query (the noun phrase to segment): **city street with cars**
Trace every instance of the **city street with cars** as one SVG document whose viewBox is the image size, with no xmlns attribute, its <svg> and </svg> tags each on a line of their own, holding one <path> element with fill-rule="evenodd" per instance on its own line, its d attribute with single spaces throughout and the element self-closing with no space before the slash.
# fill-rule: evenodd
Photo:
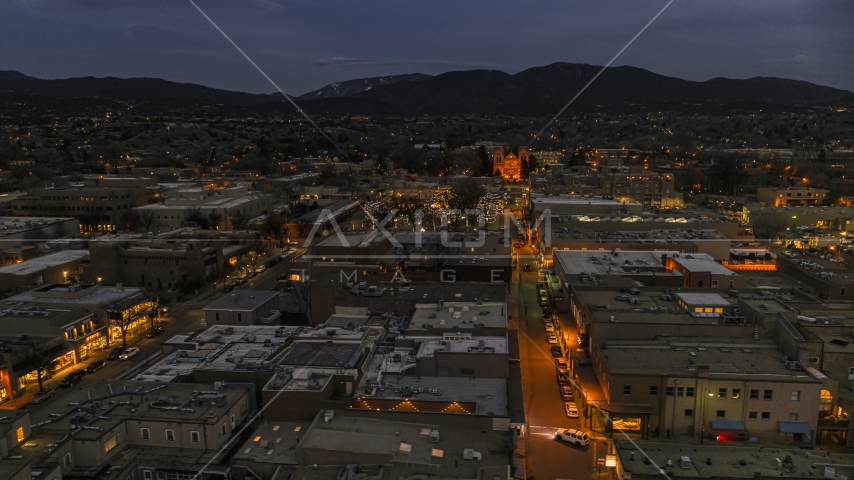
<svg viewBox="0 0 854 480">
<path fill-rule="evenodd" d="M 568 374 L 564 376 L 564 381 L 558 382 L 559 371 L 566 371 L 568 353 L 557 337 L 572 340 L 564 346 L 570 349 L 578 348 L 575 327 L 568 314 L 556 313 L 549 303 L 548 296 L 542 302 L 543 290 L 537 286 L 541 277 L 537 264 L 537 251 L 531 247 L 515 248 L 519 265 L 531 265 L 531 272 L 524 268 L 514 273 L 510 296 L 511 300 L 510 313 L 517 313 L 510 320 L 510 329 L 518 329 L 526 420 L 528 424 L 526 454 L 526 477 L 538 479 L 583 479 L 610 478 L 610 470 L 597 464 L 610 450 L 609 440 L 584 430 L 582 414 L 576 403 L 577 390 L 571 388 Z"/>
</svg>

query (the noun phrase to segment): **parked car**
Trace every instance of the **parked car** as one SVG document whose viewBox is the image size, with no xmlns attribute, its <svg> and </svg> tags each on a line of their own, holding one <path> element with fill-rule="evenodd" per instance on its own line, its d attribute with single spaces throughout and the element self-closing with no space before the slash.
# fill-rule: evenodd
<svg viewBox="0 0 854 480">
<path fill-rule="evenodd" d="M 517 243 L 513 246 L 515 246 L 515 248 L 523 248 L 524 246 L 524 244 L 522 243 Z"/>
<path fill-rule="evenodd" d="M 154 338 L 158 336 L 163 333 L 163 327 L 161 326 L 157 326 L 153 328 L 146 334 L 146 338 Z"/>
<path fill-rule="evenodd" d="M 587 433 L 574 429 L 558 429 L 555 433 L 555 438 L 559 440 L 578 445 L 583 446 L 588 445 L 589 441 L 589 437 Z"/>
<path fill-rule="evenodd" d="M 119 357 L 120 360 L 127 360 L 139 353 L 140 349 L 137 347 L 131 347 L 122 352 L 122 353 Z"/>
<path fill-rule="evenodd" d="M 86 373 L 84 370 L 74 370 L 68 374 L 61 380 L 59 385 L 66 388 L 70 387 L 74 384 L 82 381 Z"/>
<path fill-rule="evenodd" d="M 549 304 L 549 301 L 547 296 L 539 296 L 538 301 L 539 305 L 541 306 L 545 306 Z"/>
<path fill-rule="evenodd" d="M 547 322 L 551 320 L 551 315 L 549 314 L 543 314 L 542 316 L 542 320 L 545 322 Z"/>
<path fill-rule="evenodd" d="M 234 283 L 237 285 L 242 285 L 246 283 L 247 281 L 247 279 L 243 277 L 240 277 L 236 279 Z"/>
<path fill-rule="evenodd" d="M 108 354 L 107 359 L 108 360 L 114 360 L 118 359 L 120 355 L 124 352 L 125 349 L 123 347 L 119 347 L 114 349 Z"/>
<path fill-rule="evenodd" d="M 50 387 L 46 387 L 35 394 L 33 398 L 30 400 L 30 404 L 37 404 L 41 403 L 51 397 L 54 393 L 54 389 Z"/>
<path fill-rule="evenodd" d="M 296 250 L 294 249 L 290 249 L 285 252 L 288 255 L 294 255 L 296 252 Z"/>
<path fill-rule="evenodd" d="M 561 348 L 559 345 L 552 345 L 550 348 L 551 354 L 556 358 L 562 357 L 563 355 Z"/>
<path fill-rule="evenodd" d="M 562 358 L 559 358 L 555 360 L 555 366 L 560 370 L 566 370 L 568 367 L 566 360 Z"/>
<path fill-rule="evenodd" d="M 551 333 L 553 333 L 555 330 L 554 326 L 552 323 L 546 322 L 545 324 L 544 322 L 545 331 Z"/>
<path fill-rule="evenodd" d="M 547 336 L 547 340 L 549 344 L 557 344 L 558 342 L 557 337 L 553 334 L 548 334 Z"/>
<path fill-rule="evenodd" d="M 572 386 L 568 385 L 561 385 L 560 388 L 561 398 L 564 400 L 572 400 L 574 396 L 572 388 Z"/>
<path fill-rule="evenodd" d="M 578 418 L 579 416 L 578 410 L 577 406 L 575 402 L 566 402 L 565 404 L 565 408 L 566 416 L 569 418 Z"/>
<path fill-rule="evenodd" d="M 92 362 L 88 365 L 86 369 L 86 373 L 93 373 L 99 369 L 104 367 L 105 365 L 105 361 L 103 360 L 97 360 Z"/>
<path fill-rule="evenodd" d="M 251 271 L 243 278 L 245 279 L 254 278 L 257 274 L 257 272 L 255 271 Z"/>
<path fill-rule="evenodd" d="M 524 267 L 524 271 L 527 272 L 531 272 L 532 270 L 532 268 L 530 264 L 525 264 Z"/>
<path fill-rule="evenodd" d="M 229 292 L 233 290 L 234 289 L 234 285 L 232 284 L 225 284 L 223 288 L 223 292 Z"/>
<path fill-rule="evenodd" d="M 543 305 L 542 308 L 543 313 L 546 314 L 552 314 L 550 306 L 546 305 Z"/>
<path fill-rule="evenodd" d="M 265 271 L 267 267 L 264 265 L 260 265 L 256 267 L 255 272 L 256 273 L 261 273 Z"/>
</svg>

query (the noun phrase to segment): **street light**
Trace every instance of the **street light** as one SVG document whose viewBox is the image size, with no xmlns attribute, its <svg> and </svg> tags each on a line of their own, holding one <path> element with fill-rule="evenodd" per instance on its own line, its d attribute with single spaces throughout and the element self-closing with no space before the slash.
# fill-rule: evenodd
<svg viewBox="0 0 854 480">
<path fill-rule="evenodd" d="M 701 445 L 704 444 L 705 430 L 705 420 L 706 406 L 707 402 L 705 398 L 703 400 L 703 404 L 701 422 Z M 707 392 L 709 397 L 713 397 L 713 393 L 706 388 L 704 388 L 704 391 Z"/>
<path fill-rule="evenodd" d="M 67 271 L 63 271 L 64 281 L 64 283 L 67 283 Z"/>
</svg>

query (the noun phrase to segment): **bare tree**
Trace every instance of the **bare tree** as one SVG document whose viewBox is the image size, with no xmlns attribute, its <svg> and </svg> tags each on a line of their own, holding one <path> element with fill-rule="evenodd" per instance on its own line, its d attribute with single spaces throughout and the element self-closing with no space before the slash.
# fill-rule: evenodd
<svg viewBox="0 0 854 480">
<path fill-rule="evenodd" d="M 208 215 L 208 228 L 213 229 L 217 229 L 219 225 L 222 220 L 222 214 L 215 210 L 212 210 Z"/>
<path fill-rule="evenodd" d="M 152 232 L 151 228 L 154 223 L 156 217 L 153 211 L 148 209 L 142 209 L 140 215 L 140 222 L 143 227 L 145 227 L 146 232 Z"/>
<path fill-rule="evenodd" d="M 120 330 L 122 337 L 122 349 L 127 347 L 126 337 L 128 330 L 133 323 L 134 319 L 134 316 L 128 313 L 123 307 L 108 310 L 109 323 Z"/>
<path fill-rule="evenodd" d="M 188 223 L 194 223 L 203 229 L 208 229 L 208 218 L 204 215 L 199 207 L 191 207 L 187 209 L 184 220 Z"/>
<path fill-rule="evenodd" d="M 25 372 L 31 368 L 35 370 L 40 391 L 44 390 L 43 381 L 46 370 L 50 365 L 53 359 L 47 352 L 55 346 L 48 343 L 38 343 L 34 341 L 18 341 L 12 348 L 16 359 L 18 359 L 17 365 L 21 366 L 21 371 Z"/>
<path fill-rule="evenodd" d="M 129 210 L 121 214 L 120 221 L 123 232 L 132 232 L 136 230 L 140 225 L 140 215 L 137 211 L 133 210 Z"/>
<path fill-rule="evenodd" d="M 244 214 L 239 212 L 232 213 L 234 214 L 229 215 L 229 219 L 232 229 L 235 230 L 245 229 L 248 225 L 249 220 L 250 220 L 248 216 Z"/>
</svg>

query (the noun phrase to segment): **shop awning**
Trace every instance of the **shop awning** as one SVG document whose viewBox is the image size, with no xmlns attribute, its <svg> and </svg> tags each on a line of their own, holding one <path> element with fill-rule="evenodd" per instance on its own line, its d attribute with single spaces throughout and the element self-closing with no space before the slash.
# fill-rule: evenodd
<svg viewBox="0 0 854 480">
<path fill-rule="evenodd" d="M 746 430 L 743 422 L 735 420 L 710 420 L 710 427 L 715 430 L 728 430 L 735 431 Z"/>
<path fill-rule="evenodd" d="M 778 430 L 782 433 L 801 434 L 805 434 L 810 435 L 810 430 L 808 424 L 805 422 L 796 422 L 778 421 Z"/>
</svg>

